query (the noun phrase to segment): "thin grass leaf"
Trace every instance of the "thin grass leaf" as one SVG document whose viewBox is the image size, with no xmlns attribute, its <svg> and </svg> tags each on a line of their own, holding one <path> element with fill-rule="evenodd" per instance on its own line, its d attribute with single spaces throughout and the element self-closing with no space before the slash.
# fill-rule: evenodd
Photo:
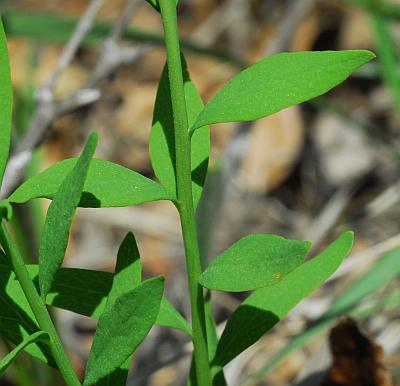
<svg viewBox="0 0 400 386">
<path fill-rule="evenodd" d="M 10 149 L 11 135 L 12 100 L 12 87 L 10 74 L 9 59 L 6 37 L 1 19 L 0 20 L 0 187 L 2 182 Z"/>
<path fill-rule="evenodd" d="M 392 94 L 395 106 L 397 110 L 398 114 L 400 114 L 400 78 L 398 73 L 399 59 L 398 55 L 397 55 L 395 42 L 390 32 L 390 26 L 386 20 L 377 13 L 371 12 L 370 15 L 372 23 L 375 33 L 375 37 L 378 54 L 379 69 L 383 80 Z"/>
<path fill-rule="evenodd" d="M 267 57 L 243 71 L 228 82 L 211 100 L 197 118 L 192 128 L 194 130 L 206 125 L 217 123 L 229 122 L 252 121 L 270 115 L 283 109 L 306 101 L 325 93 L 345 80 L 355 70 L 375 57 L 372 52 L 361 50 L 350 50 L 348 51 L 326 51 L 281 53 Z"/>
<path fill-rule="evenodd" d="M 13 37 L 22 37 L 43 42 L 65 42 L 69 40 L 76 26 L 77 19 L 65 17 L 53 12 L 44 13 L 34 12 L 29 13 L 14 11 L 7 11 L 2 14 L 7 34 Z M 243 63 L 242 59 L 226 51 L 208 46 L 197 44 L 188 39 L 183 38 L 181 41 L 182 48 L 202 55 L 210 56 L 217 59 L 230 62 L 236 66 L 243 67 Z M 122 37 L 125 41 L 151 43 L 155 45 L 164 45 L 164 36 L 152 30 L 130 27 L 123 32 Z M 94 25 L 90 32 L 88 32 L 82 42 L 83 45 L 93 45 L 98 44 L 104 40 L 109 35 L 113 28 L 113 23 L 105 21 L 97 21 Z"/>
<path fill-rule="evenodd" d="M 217 257 L 203 273 L 200 277 L 199 282 L 203 287 L 214 290 L 236 292 L 241 292 L 269 286 L 277 283 L 289 273 L 303 263 L 305 257 L 311 246 L 311 242 L 302 242 L 294 240 L 288 240 L 279 236 L 264 234 L 246 236 L 234 244 Z"/>
<path fill-rule="evenodd" d="M 90 165 L 87 177 L 84 186 L 79 206 L 84 207 L 122 207 L 139 204 L 152 201 L 173 199 L 173 196 L 164 188 L 158 184 L 142 175 L 120 165 L 108 161 L 97 159 L 93 159 Z M 63 180 L 76 164 L 78 158 L 70 158 L 62 161 L 54 165 L 43 172 L 29 179 L 24 183 L 8 198 L 10 202 L 19 203 L 23 203 L 36 198 L 46 198 L 53 199 Z"/>
<path fill-rule="evenodd" d="M 161 184 L 164 186 L 176 196 L 176 163 L 174 133 L 174 125 L 169 81 L 168 76 L 167 66 L 165 66 L 160 80 L 154 109 L 153 124 L 151 131 L 150 142 L 150 155 L 154 171 Z M 196 131 L 191 138 L 191 158 L 192 186 L 194 206 L 197 207 L 199 201 L 201 196 L 207 172 L 208 162 L 210 151 L 210 130 L 208 126 L 204 126 Z M 184 87 L 189 126 L 193 124 L 197 116 L 204 107 L 202 100 L 196 87 L 190 78 L 187 68 L 186 62 L 182 54 L 182 72 L 184 83 Z"/>
<path fill-rule="evenodd" d="M 133 290 L 118 297 L 109 309 L 108 309 L 101 315 L 93 341 L 92 347 L 89 356 L 85 375 L 84 386 L 92 385 L 106 377 L 125 362 L 129 356 L 133 353 L 149 332 L 155 321 L 158 314 L 163 292 L 163 277 L 158 277 L 145 281 Z"/>
<path fill-rule="evenodd" d="M 280 282 L 273 286 L 257 290 L 245 300 L 233 314 L 228 321 L 218 345 L 216 355 L 212 362 L 213 367 L 221 368 L 242 352 L 253 344 L 276 324 L 286 316 L 288 312 L 313 291 L 321 285 L 328 277 L 334 273 L 350 250 L 353 242 L 353 235 L 350 231 L 342 235 L 318 256 L 305 263 L 283 278 Z"/>
<path fill-rule="evenodd" d="M 348 286 L 345 290 L 322 316 L 300 335 L 292 340 L 281 350 L 276 353 L 261 369 L 251 376 L 244 382 L 242 386 L 249 386 L 256 385 L 266 374 L 272 370 L 285 358 L 291 353 L 296 350 L 303 347 L 308 343 L 318 334 L 324 331 L 336 322 L 337 319 L 352 312 L 357 305 L 366 297 L 385 287 L 400 274 L 400 248 L 396 248 L 380 258 L 372 268 Z"/>
<path fill-rule="evenodd" d="M 75 212 L 81 198 L 83 188 L 87 173 L 97 145 L 97 134 L 92 134 L 89 138 L 82 153 L 71 172 L 68 173 L 60 185 L 48 210 L 39 249 L 39 275 L 40 291 L 43 298 L 45 298 L 50 289 L 56 273 L 63 261 L 68 242 L 71 224 Z"/>
<path fill-rule="evenodd" d="M 39 341 L 49 343 L 49 337 L 47 333 L 43 331 L 39 331 L 34 333 L 26 338 L 18 345 L 8 354 L 0 361 L 0 377 L 5 371 L 12 363 L 21 351 L 23 351 L 27 346 Z"/>
</svg>

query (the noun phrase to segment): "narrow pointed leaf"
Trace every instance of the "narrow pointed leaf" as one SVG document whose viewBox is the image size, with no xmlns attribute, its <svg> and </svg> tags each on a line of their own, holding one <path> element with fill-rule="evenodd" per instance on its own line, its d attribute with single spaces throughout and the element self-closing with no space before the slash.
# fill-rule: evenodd
<svg viewBox="0 0 400 386">
<path fill-rule="evenodd" d="M 172 199 L 173 195 L 167 192 L 163 187 L 151 180 L 129 169 L 117 164 L 108 161 L 97 159 L 93 159 L 91 163 L 83 191 L 79 206 L 84 207 L 121 207 L 140 204 L 146 202 Z M 76 157 L 59 162 L 43 172 L 31 178 L 21 185 L 9 198 L 9 202 L 23 203 L 35 198 L 46 198 L 53 199 L 63 180 L 66 176 L 74 167 L 77 161 Z"/>
<path fill-rule="evenodd" d="M 58 308 L 65 309 L 83 315 L 98 319 L 104 311 L 107 298 L 112 286 L 113 280 L 113 274 L 108 272 L 71 268 L 61 268 L 57 273 L 51 289 L 45 300 L 47 304 Z M 183 316 L 170 304 L 166 298 L 162 299 L 160 311 L 156 321 L 157 325 L 165 327 L 176 328 L 191 335 L 191 330 Z M 38 273 L 38 265 L 30 265 L 28 267 L 31 277 L 35 279 Z"/>
<path fill-rule="evenodd" d="M 43 331 L 39 331 L 34 333 L 26 338 L 19 344 L 8 354 L 0 361 L 0 377 L 4 373 L 6 369 L 10 366 L 19 353 L 24 350 L 27 346 L 39 341 L 46 342 L 46 344 L 49 340 L 48 334 Z"/>
<path fill-rule="evenodd" d="M 4 30 L 3 25 L 0 18 L 0 187 L 1 185 L 10 149 L 11 133 L 12 100 L 12 87 L 10 74 L 9 59 L 6 36 Z"/>
<path fill-rule="evenodd" d="M 145 281 L 133 290 L 120 296 L 113 304 L 112 306 L 101 315 L 94 338 L 87 365 L 84 384 L 86 386 L 93 385 L 111 373 L 125 362 L 128 357 L 133 353 L 149 332 L 157 317 L 163 292 L 163 277 L 159 277 Z"/>
<path fill-rule="evenodd" d="M 123 364 L 116 369 L 110 374 L 104 378 L 103 378 L 96 383 L 96 386 L 126 386 L 127 382 L 128 375 L 132 360 L 132 356 L 130 356 Z"/>
<path fill-rule="evenodd" d="M 75 212 L 81 197 L 84 184 L 87 174 L 97 143 L 97 135 L 92 134 L 89 138 L 81 155 L 72 170 L 66 176 L 59 187 L 48 210 L 39 249 L 39 275 L 40 291 L 44 299 L 50 289 L 56 273 L 63 261 L 68 242 L 71 224 Z"/>
<path fill-rule="evenodd" d="M 133 233 L 129 232 L 124 239 L 118 251 L 117 260 L 112 286 L 108 296 L 106 309 L 121 295 L 132 290 L 142 283 L 142 268 L 137 244 Z"/>
<path fill-rule="evenodd" d="M 272 114 L 286 108 L 309 100 L 325 93 L 342 82 L 354 71 L 375 57 L 372 52 L 361 50 L 349 50 L 347 51 L 325 51 L 281 53 L 270 56 L 249 67 L 230 80 L 212 99 L 200 114 L 193 126 L 193 130 L 203 126 L 215 123 L 249 121 L 255 120 Z"/>
<path fill-rule="evenodd" d="M 328 277 L 334 273 L 350 250 L 353 242 L 353 235 L 350 231 L 340 237 L 318 256 L 305 263 L 290 273 L 274 286 L 257 290 L 244 301 L 229 319 L 218 345 L 216 354 L 212 363 L 214 367 L 222 367 L 254 343 L 277 323 L 285 317 L 290 310 L 296 306 L 299 302 L 322 284 Z"/>
<path fill-rule="evenodd" d="M 161 184 L 176 195 L 176 164 L 174 134 L 174 126 L 172 106 L 167 67 L 165 65 L 160 81 L 157 94 L 154 111 L 153 123 L 150 140 L 150 155 L 154 171 Z M 208 125 L 198 129 L 192 136 L 191 141 L 191 154 L 192 186 L 194 205 L 196 207 L 200 199 L 206 176 L 210 151 L 210 130 Z M 190 78 L 184 57 L 182 55 L 182 66 L 185 96 L 188 115 L 189 127 L 193 124 L 196 118 L 204 106 L 202 100 L 196 87 Z"/>
<path fill-rule="evenodd" d="M 36 320 L 22 289 L 8 263 L 7 259 L 0 250 L 0 335 L 17 346 L 34 333 L 40 330 Z M 48 346 L 39 342 L 33 343 L 25 347 L 25 351 L 34 357 L 51 366 L 55 367 L 55 363 L 53 359 Z M 36 274 L 39 268 L 36 265 Z"/>
<path fill-rule="evenodd" d="M 343 294 L 339 295 L 327 311 L 306 330 L 300 335 L 289 342 L 283 349 L 279 351 L 256 373 L 250 377 L 253 382 L 260 380 L 289 354 L 297 349 L 303 347 L 318 334 L 327 329 L 339 318 L 352 312 L 357 305 L 366 297 L 375 293 L 386 286 L 400 275 L 400 247 L 389 252 L 379 259 L 371 269 L 353 282 L 344 290 Z"/>
<path fill-rule="evenodd" d="M 163 297 L 160 306 L 160 311 L 157 318 L 156 323 L 157 325 L 166 327 L 175 328 L 187 333 L 188 335 L 192 335 L 192 331 L 188 324 L 186 320 L 167 299 L 168 298 Z"/>
<path fill-rule="evenodd" d="M 303 261 L 311 245 L 311 242 L 302 242 L 294 240 L 288 240 L 279 236 L 263 234 L 247 236 L 235 243 L 214 260 L 201 276 L 199 281 L 202 286 L 209 289 L 224 291 L 241 292 L 269 286 L 277 283 L 287 274 L 300 265 Z"/>
<path fill-rule="evenodd" d="M 108 295 L 105 308 L 103 312 L 105 313 L 109 312 L 118 298 L 126 293 L 131 291 L 141 284 L 142 278 L 142 268 L 139 251 L 137 245 L 136 240 L 133 233 L 129 232 L 122 242 L 118 251 L 116 266 L 111 288 Z M 123 363 L 106 376 L 101 379 L 97 384 L 97 386 L 113 385 L 114 386 L 125 386 L 132 358 L 128 357 Z"/>
</svg>

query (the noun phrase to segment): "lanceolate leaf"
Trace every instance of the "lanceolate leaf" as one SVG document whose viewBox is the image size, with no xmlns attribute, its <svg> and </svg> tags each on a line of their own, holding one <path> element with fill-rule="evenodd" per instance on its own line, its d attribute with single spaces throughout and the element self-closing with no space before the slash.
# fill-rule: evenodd
<svg viewBox="0 0 400 386">
<path fill-rule="evenodd" d="M 175 328 L 180 330 L 190 335 L 192 334 L 191 328 L 189 326 L 187 322 L 183 317 L 176 309 L 167 299 L 168 298 L 163 297 L 160 306 L 160 311 L 157 318 L 156 323 L 157 325 L 166 327 Z"/>
<path fill-rule="evenodd" d="M 165 66 L 160 80 L 157 94 L 154 111 L 153 123 L 150 140 L 150 155 L 154 171 L 161 184 L 176 195 L 176 167 L 173 116 L 167 66 Z M 207 171 L 210 148 L 210 131 L 208 125 L 198 129 L 191 137 L 192 177 L 192 186 L 194 205 L 196 207 L 200 199 Z M 190 78 L 184 57 L 182 55 L 182 66 L 186 103 L 188 114 L 189 126 L 193 124 L 196 118 L 204 106 L 196 87 Z"/>
<path fill-rule="evenodd" d="M 55 307 L 68 310 L 79 314 L 98 319 L 105 309 L 105 304 L 113 282 L 113 274 L 108 272 L 71 268 L 61 268 L 56 274 L 52 287 L 46 298 L 46 303 Z M 0 297 L 7 295 L 7 298 L 18 300 L 20 307 L 34 319 L 32 314 L 14 274 L 9 267 L 0 265 L 0 278 L 7 289 L 7 294 L 4 288 L 0 286 Z M 191 335 L 191 330 L 183 316 L 164 298 L 161 303 L 159 314 L 155 323 L 161 326 L 175 328 L 187 333 Z M 29 265 L 27 269 L 37 285 L 38 265 Z M 38 329 L 35 323 L 33 332 Z M 13 321 L 13 327 L 18 328 Z M 0 312 L 0 328 L 1 326 L 1 314 Z M 19 342 L 12 341 L 18 345 Z"/>
<path fill-rule="evenodd" d="M 72 220 L 81 197 L 84 184 L 87 174 L 97 143 L 97 135 L 92 134 L 89 138 L 81 155 L 73 168 L 66 176 L 59 187 L 48 210 L 39 249 L 39 275 L 40 291 L 44 299 L 51 287 L 55 274 L 63 261 L 68 241 Z"/>
<path fill-rule="evenodd" d="M 289 274 L 274 286 L 257 290 L 244 301 L 229 319 L 218 345 L 216 354 L 212 364 L 216 368 L 222 367 L 254 343 L 277 323 L 304 298 L 321 285 L 330 275 L 334 273 L 350 250 L 352 245 L 353 237 L 352 232 L 346 232 L 318 256 L 305 263 Z"/>
<path fill-rule="evenodd" d="M 123 294 L 132 290 L 141 284 L 142 278 L 142 269 L 139 252 L 135 238 L 133 234 L 129 232 L 122 242 L 118 252 L 117 261 L 112 286 L 107 299 L 106 311 L 117 298 Z"/>
<path fill-rule="evenodd" d="M 288 355 L 295 350 L 303 347 L 319 333 L 329 328 L 340 317 L 344 315 L 348 315 L 364 298 L 378 291 L 386 286 L 400 274 L 400 248 L 396 248 L 385 255 L 366 273 L 349 285 L 325 313 L 304 332 L 296 338 L 291 340 L 284 348 L 276 353 L 257 373 L 250 377 L 253 385 L 270 371 Z"/>
<path fill-rule="evenodd" d="M 1 185 L 6 165 L 9 153 L 11 137 L 11 125 L 12 103 L 12 87 L 10 75 L 9 59 L 6 36 L 5 35 L 3 25 L 0 18 L 0 188 Z"/>
<path fill-rule="evenodd" d="M 103 312 L 105 313 L 109 312 L 118 298 L 124 294 L 131 291 L 141 284 L 142 278 L 142 268 L 137 244 L 133 233 L 129 232 L 126 236 L 121 244 L 118 252 L 116 266 L 111 288 L 108 295 L 105 308 Z M 96 384 L 99 386 L 106 386 L 110 385 L 117 386 L 125 386 L 131 362 L 131 357 L 129 356 L 122 364 L 104 377 Z"/>
<path fill-rule="evenodd" d="M 249 121 L 258 119 L 272 114 L 290 106 L 301 103 L 325 93 L 345 80 L 355 70 L 375 57 L 372 52 L 360 50 L 350 50 L 348 51 L 328 51 L 281 53 L 267 57 L 243 71 L 232 79 L 217 93 L 200 114 L 193 126 L 193 130 L 208 124 L 227 122 Z"/>
<path fill-rule="evenodd" d="M 86 386 L 92 385 L 105 377 L 126 361 L 127 358 L 133 353 L 149 332 L 155 321 L 158 314 L 163 292 L 163 277 L 159 277 L 145 281 L 133 290 L 120 296 L 113 304 L 113 305 L 102 314 L 99 321 L 88 360 L 84 384 Z"/>
<path fill-rule="evenodd" d="M 17 346 L 34 333 L 40 330 L 32 311 L 19 283 L 16 279 L 14 274 L 8 264 L 4 255 L 0 252 L 0 335 Z M 56 366 L 53 360 L 48 346 L 40 343 L 32 343 L 24 349 L 34 357 L 52 366 Z"/>
<path fill-rule="evenodd" d="M 311 242 L 302 242 L 294 240 L 288 240 L 279 236 L 264 234 L 246 236 L 234 244 L 216 258 L 200 277 L 200 284 L 209 289 L 224 291 L 236 291 L 241 292 L 269 286 L 277 283 L 287 274 L 300 265 L 303 261 L 311 245 Z"/>
<path fill-rule="evenodd" d="M 19 344 L 8 354 L 0 361 L 0 377 L 4 372 L 11 364 L 21 351 L 23 351 L 27 346 L 39 341 L 46 342 L 46 344 L 49 340 L 48 334 L 43 331 L 39 331 L 34 333 L 26 338 Z"/>
<path fill-rule="evenodd" d="M 167 192 L 163 187 L 149 179 L 133 171 L 122 166 L 108 161 L 97 159 L 93 159 L 91 163 L 83 191 L 79 206 L 84 207 L 121 207 L 139 204 L 146 202 L 172 199 L 173 195 Z M 66 176 L 73 168 L 77 162 L 77 158 L 71 158 L 58 163 L 41 173 L 29 179 L 16 190 L 9 198 L 9 202 L 23 203 L 35 198 L 47 198 L 52 199 Z"/>
</svg>

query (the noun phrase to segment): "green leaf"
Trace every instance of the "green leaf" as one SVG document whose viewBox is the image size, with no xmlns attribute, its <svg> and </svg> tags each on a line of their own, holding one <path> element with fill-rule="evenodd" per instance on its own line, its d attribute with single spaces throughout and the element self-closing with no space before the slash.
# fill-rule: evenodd
<svg viewBox="0 0 400 386">
<path fill-rule="evenodd" d="M 13 212 L 11 204 L 7 201 L 9 200 L 0 200 L 0 221 L 3 217 L 4 218 L 9 221 L 12 219 Z"/>
<path fill-rule="evenodd" d="M 333 303 L 328 310 L 305 331 L 300 335 L 291 340 L 283 349 L 279 351 L 258 371 L 249 378 L 256 384 L 256 381 L 261 379 L 288 355 L 295 350 L 305 346 L 313 338 L 318 334 L 329 328 L 339 318 L 352 312 L 357 305 L 366 297 L 375 293 L 386 286 L 400 274 L 400 248 L 396 248 L 380 258 L 368 272 L 363 274 L 346 288 L 344 292 Z"/>
<path fill-rule="evenodd" d="M 169 193 L 161 186 L 153 181 L 129 169 L 117 164 L 108 161 L 97 159 L 93 159 L 90 166 L 79 206 L 84 207 L 121 207 L 139 204 L 152 201 L 173 199 L 173 196 Z M 43 172 L 31 178 L 21 185 L 9 198 L 9 202 L 19 203 L 23 203 L 35 198 L 47 198 L 52 199 L 66 176 L 73 168 L 77 162 L 77 158 L 72 158 L 61 161 Z"/>
<path fill-rule="evenodd" d="M 128 375 L 132 360 L 132 356 L 130 356 L 127 360 L 110 374 L 96 383 L 96 386 L 126 386 Z"/>
<path fill-rule="evenodd" d="M 172 106 L 167 67 L 165 65 L 160 81 L 155 104 L 153 122 L 150 139 L 150 154 L 153 167 L 155 173 L 160 182 L 164 186 L 176 196 L 176 164 L 174 134 L 174 126 Z M 210 130 L 208 126 L 204 126 L 195 132 L 191 138 L 191 156 L 192 186 L 194 205 L 196 208 L 200 199 L 206 176 L 210 151 Z M 196 118 L 204 106 L 202 100 L 196 87 L 190 78 L 187 68 L 186 62 L 182 54 L 182 71 L 183 75 L 186 104 L 188 115 L 189 127 L 193 124 Z"/>
<path fill-rule="evenodd" d="M 4 254 L 0 250 L 0 335 L 17 346 L 31 335 L 40 330 L 33 313 L 19 283 L 11 269 Z M 25 347 L 25 351 L 36 358 L 51 366 L 56 367 L 48 346 L 41 343 L 33 343 Z"/>
<path fill-rule="evenodd" d="M 311 242 L 302 242 L 294 240 L 288 240 L 279 236 L 264 234 L 245 236 L 226 250 L 214 260 L 201 276 L 199 281 L 202 286 L 210 289 L 222 291 L 241 292 L 269 286 L 277 283 L 287 274 L 302 264 L 303 260 L 311 246 Z"/>
<path fill-rule="evenodd" d="M 18 345 L 8 354 L 0 361 L 0 377 L 11 364 L 21 351 L 22 351 L 29 345 L 35 342 L 41 341 L 48 343 L 49 341 L 49 337 L 47 333 L 43 331 L 39 331 L 34 333 L 26 338 Z"/>
<path fill-rule="evenodd" d="M 345 80 L 355 70 L 375 57 L 372 52 L 361 50 L 351 50 L 347 51 L 326 51 L 281 53 L 267 57 L 243 71 L 228 82 L 213 98 L 199 115 L 191 130 L 207 125 L 215 123 L 249 121 L 258 119 L 272 114 L 290 106 L 301 103 L 325 93 Z"/>
<path fill-rule="evenodd" d="M 129 232 L 122 242 L 118 251 L 117 260 L 111 288 L 108 295 L 105 308 L 103 312 L 108 312 L 119 297 L 131 291 L 141 284 L 142 280 L 142 268 L 139 251 L 137 245 L 136 240 L 133 233 Z M 101 379 L 101 381 L 96 383 L 99 386 L 104 385 L 125 386 L 132 358 L 128 357 L 124 362 L 105 377 Z"/>
<path fill-rule="evenodd" d="M 334 273 L 350 250 L 353 242 L 353 235 L 350 231 L 340 237 L 318 256 L 305 263 L 290 273 L 274 286 L 257 290 L 244 301 L 229 319 L 218 345 L 216 355 L 212 362 L 213 367 L 222 367 L 254 343 L 277 323 L 285 317 L 287 313 L 303 299 L 320 286 L 328 277 Z"/>
<path fill-rule="evenodd" d="M 128 357 L 133 353 L 149 332 L 155 321 L 158 314 L 163 292 L 163 277 L 158 277 L 145 281 L 133 290 L 120 296 L 100 317 L 89 356 L 85 376 L 84 385 L 87 386 L 94 384 L 111 373 L 118 367 L 125 362 Z"/>
<path fill-rule="evenodd" d="M 163 297 L 160 306 L 160 311 L 157 318 L 156 323 L 157 325 L 167 327 L 178 329 L 186 333 L 190 336 L 192 335 L 192 331 L 188 324 L 186 320 L 167 299 L 168 298 Z"/>
<path fill-rule="evenodd" d="M 84 184 L 92 158 L 96 148 L 98 138 L 96 134 L 92 134 L 89 138 L 81 155 L 73 168 L 65 177 L 54 196 L 53 200 L 48 209 L 39 249 L 39 279 L 41 295 L 45 298 L 51 287 L 55 274 L 61 265 L 64 258 L 65 252 L 67 247 L 72 220 L 81 197 Z"/>
<path fill-rule="evenodd" d="M 6 36 L 4 32 L 3 25 L 0 18 L 0 187 L 1 185 L 10 149 L 11 135 L 12 100 L 12 87 L 10 73 L 9 59 Z"/>
<path fill-rule="evenodd" d="M 142 283 L 142 267 L 140 259 L 140 256 L 135 238 L 133 233 L 129 232 L 124 239 L 118 251 L 117 260 L 112 286 L 107 299 L 107 308 L 121 295 L 132 290 Z"/>
<path fill-rule="evenodd" d="M 108 272 L 71 268 L 61 268 L 57 273 L 51 289 L 46 298 L 46 303 L 55 307 L 68 310 L 79 314 L 98 319 L 104 310 L 108 295 L 111 289 L 113 281 L 113 274 Z M 178 329 L 191 335 L 191 330 L 183 316 L 170 304 L 166 298 L 163 298 L 156 324 L 160 326 Z M 38 265 L 27 265 L 31 278 L 36 279 L 38 272 Z"/>
</svg>

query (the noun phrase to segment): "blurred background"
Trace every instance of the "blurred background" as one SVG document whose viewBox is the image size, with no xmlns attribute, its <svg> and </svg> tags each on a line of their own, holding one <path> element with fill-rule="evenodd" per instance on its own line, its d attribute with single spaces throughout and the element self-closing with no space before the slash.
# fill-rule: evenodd
<svg viewBox="0 0 400 386">
<path fill-rule="evenodd" d="M 250 233 L 272 233 L 313 242 L 312 256 L 345 230 L 354 230 L 356 238 L 352 253 L 332 280 L 298 306 L 287 318 L 225 369 L 229 386 L 272 385 L 333 386 L 328 374 L 342 373 L 343 385 L 400 386 L 400 248 L 400 127 L 400 70 L 398 52 L 400 41 L 400 0 L 180 0 L 179 10 L 182 44 L 193 79 L 205 101 L 242 68 L 278 51 L 371 49 L 379 58 L 361 69 L 327 95 L 250 124 L 225 124 L 212 127 L 212 153 L 204 197 L 198 211 L 199 235 L 204 265 L 239 238 Z M 12 170 L 6 177 L 3 196 L 7 196 L 19 182 L 64 158 L 78 155 L 89 132 L 96 130 L 101 136 L 96 156 L 119 163 L 154 179 L 148 152 L 148 144 L 157 85 L 165 60 L 160 16 L 143 0 L 0 0 L 1 14 L 9 41 L 14 95 L 14 126 Z M 166 296 L 186 317 L 189 313 L 183 251 L 178 214 L 168 201 L 126 208 L 78 209 L 65 266 L 113 271 L 117 249 L 128 229 L 136 234 L 146 276 L 166 274 Z M 128 385 L 157 386 L 185 385 L 189 364 L 190 343 L 182 332 L 155 327 L 137 352 Z M 82 375 L 96 321 L 54 308 L 57 324 L 78 372 Z M 38 243 L 48 201 L 40 200 L 16 207 L 13 228 L 27 262 L 36 262 Z M 0 380 L 0 385 L 63 385 L 56 372 L 25 355 Z M 214 293 L 214 312 L 220 332 L 230 314 L 247 294 Z M 351 376 L 372 370 L 378 374 L 376 383 L 357 383 Z M 333 338 L 333 355 L 329 346 L 330 328 L 342 321 Z M 4 355 L 10 344 L 3 340 L 0 345 L 0 356 Z M 354 319 L 342 324 L 347 315 Z"/>
</svg>

